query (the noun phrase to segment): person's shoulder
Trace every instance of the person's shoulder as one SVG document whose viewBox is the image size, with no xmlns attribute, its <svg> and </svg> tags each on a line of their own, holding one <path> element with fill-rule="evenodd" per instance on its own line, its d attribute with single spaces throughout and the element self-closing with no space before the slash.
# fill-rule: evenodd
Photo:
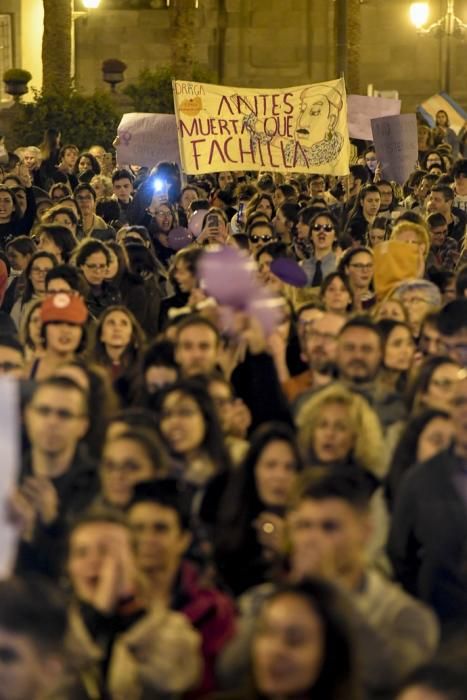
<svg viewBox="0 0 467 700">
<path fill-rule="evenodd" d="M 383 607 L 387 612 L 391 611 L 391 615 L 403 616 L 408 613 L 414 613 L 425 618 L 432 623 L 436 624 L 434 615 L 430 608 L 403 589 L 401 585 L 384 577 L 379 571 L 371 570 L 366 573 L 367 591 L 368 596 L 383 603 Z"/>
<path fill-rule="evenodd" d="M 431 458 L 425 461 L 416 463 L 408 472 L 405 477 L 403 483 L 411 485 L 428 484 L 434 481 L 438 481 L 440 477 L 444 482 L 448 474 L 448 465 L 453 463 L 455 459 L 450 448 L 449 448 L 438 453 Z"/>
</svg>

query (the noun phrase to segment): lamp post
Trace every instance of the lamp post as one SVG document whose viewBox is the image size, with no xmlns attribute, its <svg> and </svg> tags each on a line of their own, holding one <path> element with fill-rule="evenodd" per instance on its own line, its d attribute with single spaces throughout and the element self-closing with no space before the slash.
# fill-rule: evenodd
<svg viewBox="0 0 467 700">
<path fill-rule="evenodd" d="M 411 4 L 410 9 L 410 17 L 412 22 L 420 35 L 430 35 L 437 36 L 444 39 L 444 49 L 442 63 L 442 89 L 448 93 L 450 92 L 451 82 L 451 71 L 452 37 L 463 37 L 464 33 L 467 28 L 467 24 L 455 15 L 454 6 L 454 0 L 447 0 L 446 11 L 442 17 L 428 26 L 425 26 L 429 17 L 429 2 L 416 2 Z"/>
</svg>

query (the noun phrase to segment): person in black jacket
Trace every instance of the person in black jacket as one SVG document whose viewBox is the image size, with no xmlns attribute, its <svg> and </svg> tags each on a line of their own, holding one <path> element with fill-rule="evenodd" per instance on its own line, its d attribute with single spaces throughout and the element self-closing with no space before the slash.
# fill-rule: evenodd
<svg viewBox="0 0 467 700">
<path fill-rule="evenodd" d="M 455 438 L 452 446 L 431 459 L 412 468 L 403 481 L 397 494 L 388 546 L 388 552 L 393 564 L 396 577 L 407 590 L 431 605 L 439 616 L 446 635 L 458 632 L 467 621 L 467 372 L 460 369 L 452 401 L 452 418 L 455 430 Z"/>
<path fill-rule="evenodd" d="M 19 488 L 13 499 L 13 508 L 17 507 L 28 524 L 19 553 L 18 568 L 20 572 L 35 571 L 51 577 L 57 577 L 62 566 L 68 524 L 89 506 L 99 489 L 97 467 L 80 446 L 80 442 L 87 433 L 89 424 L 87 395 L 71 378 L 53 377 L 37 384 L 32 396 L 25 409 L 25 422 L 31 450 L 24 454 Z"/>
</svg>

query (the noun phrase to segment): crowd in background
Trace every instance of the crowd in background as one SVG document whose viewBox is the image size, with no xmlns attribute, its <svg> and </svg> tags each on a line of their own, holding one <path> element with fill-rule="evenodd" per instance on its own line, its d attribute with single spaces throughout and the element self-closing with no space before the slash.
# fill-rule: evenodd
<svg viewBox="0 0 467 700">
<path fill-rule="evenodd" d="M 419 163 L 403 185 L 387 180 L 372 144 L 359 142 L 349 176 L 229 171 L 186 177 L 174 163 L 161 162 L 153 170 L 119 162 L 100 145 L 67 144 L 57 128 L 48 129 L 41 144 L 8 151 L 8 141 L 0 140 L 0 372 L 17 383 L 21 405 L 21 462 L 17 486 L 8 500 L 8 519 L 18 531 L 18 550 L 13 575 L 0 583 L 0 700 L 172 700 L 176 698 L 300 700 L 464 700 L 467 696 L 467 307 L 467 168 L 462 135 L 456 136 L 445 112 L 438 112 L 435 129 L 419 125 Z"/>
</svg>

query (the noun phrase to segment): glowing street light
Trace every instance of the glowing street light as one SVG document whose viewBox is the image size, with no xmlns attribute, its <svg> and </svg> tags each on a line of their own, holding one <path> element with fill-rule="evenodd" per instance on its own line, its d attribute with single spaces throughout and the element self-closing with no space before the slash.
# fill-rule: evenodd
<svg viewBox="0 0 467 700">
<path fill-rule="evenodd" d="M 87 9 L 96 9 L 98 8 L 100 4 L 100 0 L 82 0 L 83 6 Z"/>
<path fill-rule="evenodd" d="M 455 15 L 455 0 L 446 0 L 446 10 L 444 15 L 430 25 L 425 27 L 429 14 L 429 2 L 420 2 L 412 3 L 410 7 L 410 19 L 417 30 L 418 34 L 428 36 L 436 36 L 442 39 L 444 43 L 444 48 L 442 60 L 443 90 L 449 93 L 450 89 L 452 40 L 454 38 L 463 38 L 467 29 L 467 24 Z"/>
<path fill-rule="evenodd" d="M 422 28 L 427 22 L 429 15 L 429 6 L 427 2 L 416 2 L 411 4 L 409 12 L 410 12 L 410 18 L 413 25 L 418 29 Z"/>
</svg>

